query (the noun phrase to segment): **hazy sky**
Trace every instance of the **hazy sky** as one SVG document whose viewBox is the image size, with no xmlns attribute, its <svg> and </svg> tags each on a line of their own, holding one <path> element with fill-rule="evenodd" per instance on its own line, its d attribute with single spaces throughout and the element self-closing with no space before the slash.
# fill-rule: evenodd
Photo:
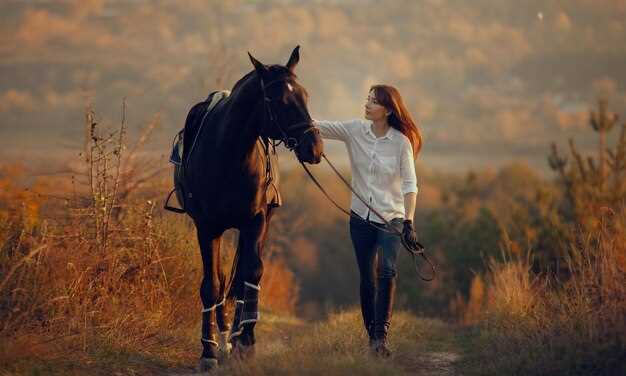
<svg viewBox="0 0 626 376">
<path fill-rule="evenodd" d="M 285 63 L 294 45 L 301 44 L 301 60 L 297 73 L 310 95 L 309 110 L 315 119 L 346 119 L 360 117 L 369 85 L 381 82 L 397 86 L 422 129 L 425 141 L 420 163 L 430 168 L 455 170 L 501 163 L 518 158 L 543 169 L 550 140 L 565 146 L 568 136 L 590 147 L 595 140 L 587 124 L 588 111 L 599 95 L 609 96 L 611 108 L 626 118 L 626 0 L 510 1 L 499 0 L 347 1 L 227 1 L 129 1 L 20 1 L 4 0 L 0 5 L 0 148 L 6 153 L 51 153 L 80 145 L 85 105 L 92 104 L 104 122 L 116 123 L 122 98 L 127 97 L 130 126 L 136 129 L 159 113 L 162 125 L 155 138 L 154 149 L 166 149 L 174 132 L 182 126 L 188 109 L 214 89 L 229 88 L 252 67 L 245 52 L 249 51 L 264 63 Z M 338 145 L 330 146 L 335 155 L 345 154 Z"/>
</svg>

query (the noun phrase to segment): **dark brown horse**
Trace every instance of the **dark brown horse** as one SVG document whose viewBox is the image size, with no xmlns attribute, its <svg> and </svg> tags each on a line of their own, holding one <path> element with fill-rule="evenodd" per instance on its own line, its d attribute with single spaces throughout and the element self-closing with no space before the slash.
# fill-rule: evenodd
<svg viewBox="0 0 626 376">
<path fill-rule="evenodd" d="M 305 89 L 297 83 L 294 69 L 299 60 L 299 45 L 293 51 L 286 66 L 262 64 L 249 54 L 254 69 L 236 83 L 229 96 L 224 99 L 210 112 L 206 111 L 207 101 L 196 104 L 189 112 L 185 127 L 184 173 L 177 172 L 175 180 L 180 192 L 179 199 L 195 224 L 202 257 L 204 275 L 200 289 L 202 304 L 202 347 L 201 369 L 206 370 L 217 365 L 219 332 L 230 331 L 230 341 L 236 353 L 251 353 L 255 344 L 254 327 L 258 317 L 258 299 L 263 268 L 262 253 L 273 209 L 277 206 L 268 190 L 273 188 L 270 179 L 277 180 L 277 170 L 272 173 L 268 162 L 271 158 L 272 140 L 281 141 L 303 162 L 319 163 L 323 149 L 321 138 L 313 124 L 306 105 L 307 95 Z M 230 283 L 226 282 L 220 263 L 220 244 L 224 231 L 232 228 L 239 229 L 239 240 Z M 224 305 L 234 299 L 234 319 L 230 329 Z M 188 129 L 198 132 L 191 147 L 187 133 Z"/>
</svg>

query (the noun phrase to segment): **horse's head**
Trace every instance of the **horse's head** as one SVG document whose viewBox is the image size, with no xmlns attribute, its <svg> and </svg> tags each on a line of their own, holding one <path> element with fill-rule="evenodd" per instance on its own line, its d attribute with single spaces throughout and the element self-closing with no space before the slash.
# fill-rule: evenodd
<svg viewBox="0 0 626 376">
<path fill-rule="evenodd" d="M 293 51 L 286 66 L 276 65 L 266 66 L 249 54 L 259 79 L 263 95 L 264 117 L 264 126 L 260 134 L 275 140 L 282 140 L 287 148 L 294 150 L 299 160 L 310 163 L 319 163 L 323 150 L 323 144 L 318 131 L 314 126 L 307 107 L 307 101 L 308 95 L 306 91 L 297 81 L 294 69 L 299 60 L 299 45 Z"/>
</svg>

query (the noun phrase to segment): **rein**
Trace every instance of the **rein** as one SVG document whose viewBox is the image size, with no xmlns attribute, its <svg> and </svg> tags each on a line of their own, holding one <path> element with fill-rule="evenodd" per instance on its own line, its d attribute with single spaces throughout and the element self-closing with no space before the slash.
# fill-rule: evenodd
<svg viewBox="0 0 626 376">
<path fill-rule="evenodd" d="M 434 265 L 426 255 L 424 246 L 418 241 L 415 248 L 406 242 L 401 232 L 396 229 L 380 214 L 363 199 L 352 187 L 325 155 L 322 152 L 322 156 L 326 161 L 335 173 L 341 180 L 355 195 L 360 201 L 364 203 L 366 207 L 383 220 L 387 228 L 377 226 L 368 221 L 365 221 L 368 225 L 372 226 L 384 232 L 399 236 L 402 244 L 412 257 L 415 270 L 420 279 L 424 281 L 432 281 L 436 274 Z M 301 160 L 300 163 L 311 179 L 325 196 L 341 211 L 351 217 L 357 217 L 358 219 L 363 221 L 361 217 L 356 216 L 339 205 L 327 192 L 307 167 Z M 429 278 L 425 278 L 420 271 L 417 260 L 419 254 L 430 267 L 433 275 Z"/>
<path fill-rule="evenodd" d="M 266 179 L 265 188 L 267 190 L 273 179 L 271 170 L 270 149 L 270 140 L 275 154 L 275 149 L 282 142 L 290 151 L 294 151 L 300 143 L 302 139 L 307 133 L 312 131 L 319 133 L 319 129 L 313 126 L 312 121 L 306 121 L 293 124 L 287 129 L 298 129 L 307 126 L 299 139 L 289 136 L 278 121 L 274 113 L 270 104 L 273 100 L 267 96 L 266 87 L 279 82 L 284 82 L 284 80 L 278 79 L 265 84 L 261 77 L 260 82 L 262 90 L 264 111 L 268 115 L 270 124 L 274 124 L 280 132 L 282 137 L 278 143 L 269 137 L 262 134 L 266 124 L 264 121 L 260 136 L 264 146 L 263 150 L 266 156 L 266 164 L 265 169 Z M 230 291 L 234 280 L 235 272 L 235 268 L 238 262 L 239 254 L 238 249 L 234 255 L 230 276 L 227 287 L 224 291 Z"/>
<path fill-rule="evenodd" d="M 384 232 L 399 236 L 402 244 L 412 257 L 415 270 L 418 276 L 425 281 L 432 281 L 436 273 L 434 265 L 426 255 L 424 246 L 418 242 L 415 247 L 405 241 L 402 233 L 390 225 L 390 223 L 364 200 L 352 187 L 328 159 L 325 154 L 321 153 L 323 157 L 335 173 L 342 181 L 366 207 L 383 220 L 387 228 L 380 227 L 366 221 L 367 224 L 376 228 Z M 263 102 L 265 111 L 269 118 L 270 125 L 274 124 L 280 132 L 283 137 L 276 143 L 272 139 L 272 144 L 274 148 L 282 142 L 289 151 L 294 151 L 308 132 L 320 132 L 314 125 L 309 121 L 300 122 L 292 125 L 287 129 L 291 130 L 306 127 L 299 139 L 289 136 L 277 120 L 270 104 L 274 100 L 267 96 L 266 88 L 276 83 L 283 82 L 283 79 L 277 79 L 265 84 L 261 77 L 260 82 L 263 94 Z M 322 192 L 338 209 L 351 217 L 355 216 L 343 208 L 330 196 L 319 182 L 302 161 L 300 163 L 311 179 Z M 425 278 L 420 271 L 417 260 L 417 256 L 421 256 L 430 267 L 433 275 L 429 278 Z M 265 142 L 266 148 L 265 152 L 269 154 L 269 144 Z M 268 160 L 266 175 L 269 174 L 269 155 Z M 265 139 L 270 137 L 263 136 Z M 363 220 L 359 216 L 358 219 Z"/>
</svg>

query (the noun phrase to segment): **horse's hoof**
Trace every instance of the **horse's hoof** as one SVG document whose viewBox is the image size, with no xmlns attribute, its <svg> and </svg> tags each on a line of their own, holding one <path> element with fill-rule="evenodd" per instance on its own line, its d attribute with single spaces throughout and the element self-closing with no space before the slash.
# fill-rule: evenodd
<svg viewBox="0 0 626 376">
<path fill-rule="evenodd" d="M 236 343 L 232 350 L 232 357 L 241 361 L 245 361 L 254 358 L 255 354 L 255 345 L 244 345 L 240 343 Z"/>
<path fill-rule="evenodd" d="M 229 332 L 222 332 L 224 333 L 220 333 L 219 342 L 219 352 L 221 353 L 222 357 L 227 358 L 230 354 L 232 351 L 233 346 L 229 340 Z"/>
<path fill-rule="evenodd" d="M 218 353 L 218 358 L 220 362 L 225 362 L 229 360 L 232 355 L 233 351 L 232 353 L 231 347 L 227 347 L 229 348 L 219 348 Z"/>
<path fill-rule="evenodd" d="M 218 367 L 218 360 L 214 358 L 201 358 L 199 364 L 199 372 L 208 372 Z"/>
<path fill-rule="evenodd" d="M 232 350 L 228 349 L 220 349 L 219 352 L 219 359 L 222 360 L 226 360 L 230 358 L 232 354 Z"/>
</svg>

